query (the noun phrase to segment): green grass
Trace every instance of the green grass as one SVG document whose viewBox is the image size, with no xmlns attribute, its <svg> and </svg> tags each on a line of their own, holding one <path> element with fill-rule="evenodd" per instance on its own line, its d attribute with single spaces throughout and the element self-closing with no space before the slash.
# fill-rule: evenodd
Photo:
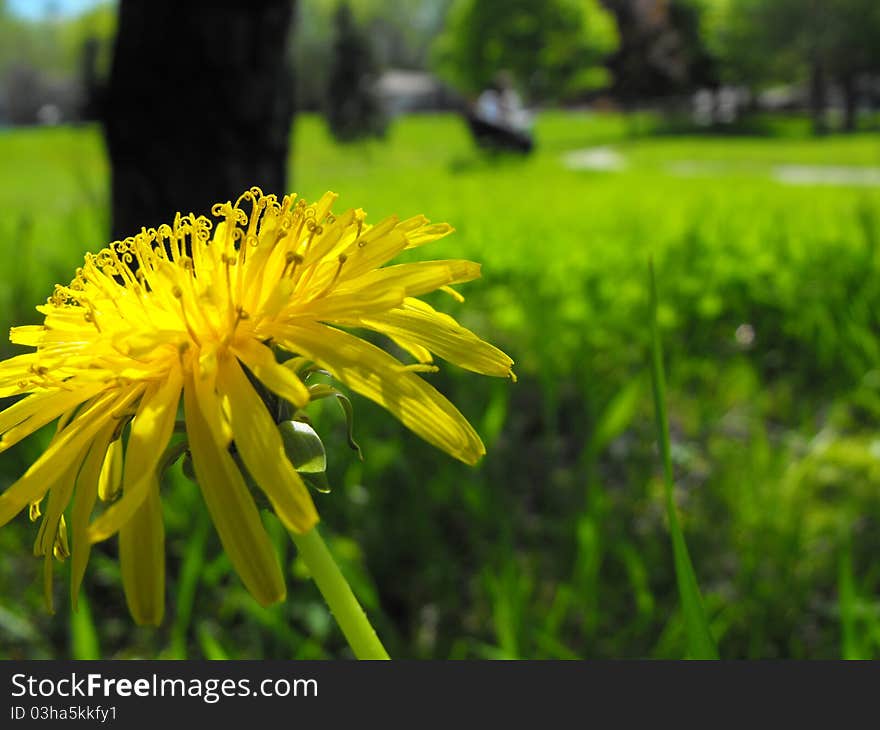
<svg viewBox="0 0 880 730">
<path fill-rule="evenodd" d="M 693 659 L 719 659 L 718 651 L 710 629 L 698 583 L 680 524 L 675 499 L 675 489 L 672 464 L 668 417 L 666 411 L 666 390 L 662 348 L 657 319 L 658 299 L 656 279 L 652 260 L 649 266 L 650 311 L 651 327 L 651 365 L 652 387 L 659 448 L 662 458 L 667 516 L 673 551 L 673 559 L 687 638 L 687 657 Z"/>
<path fill-rule="evenodd" d="M 711 630 L 722 658 L 879 656 L 879 603 L 880 419 L 880 188 L 783 185 L 772 178 L 774 165 L 880 165 L 880 136 L 864 134 L 815 140 L 803 135 L 757 137 L 659 134 L 655 120 L 548 111 L 537 121 L 537 153 L 526 159 L 477 154 L 462 121 L 452 116 L 420 116 L 395 121 L 387 141 L 338 147 L 317 118 L 301 118 L 295 131 L 291 187 L 312 200 L 329 188 L 341 194 L 337 207 L 364 207 L 372 221 L 393 213 L 450 221 L 458 231 L 419 256 L 472 258 L 483 263 L 483 279 L 461 287 L 466 304 L 438 298 L 438 305 L 506 350 L 516 361 L 517 385 L 446 368 L 431 379 L 456 402 L 485 438 L 489 454 L 477 470 L 462 466 L 418 441 L 378 408 L 355 398 L 355 436 L 365 452 L 363 464 L 347 447 L 346 422 L 337 408 L 316 408 L 315 422 L 328 447 L 332 493 L 316 497 L 332 550 L 393 657 L 682 657 L 688 653 L 689 618 L 682 610 L 669 538 L 663 471 L 658 457 L 650 381 L 650 293 L 644 271 L 653 256 L 662 294 L 656 313 L 665 356 L 670 459 L 678 511 Z M 160 630 L 134 628 L 126 616 L 113 543 L 95 550 L 86 580 L 93 625 L 78 617 L 70 638 L 64 586 L 59 581 L 54 619 L 41 609 L 40 564 L 29 555 L 34 529 L 23 517 L 0 533 L 0 655 L 36 657 L 91 653 L 99 646 L 104 656 L 286 658 L 350 655 L 274 517 L 266 518 L 288 567 L 289 601 L 263 610 L 240 588 L 197 495 L 176 467 L 164 488 L 168 544 L 169 606 Z M 0 153 L 9 171 L 0 181 L 0 305 L 3 324 L 30 322 L 55 281 L 69 280 L 84 251 L 102 246 L 106 224 L 107 170 L 95 128 L 3 132 Z M 609 146 L 628 162 L 621 172 L 569 170 L 561 162 L 566 151 Z M 40 450 L 40 436 L 0 456 L 0 487 L 10 483 Z M 675 174 L 681 162 L 701 164 L 698 175 Z"/>
</svg>

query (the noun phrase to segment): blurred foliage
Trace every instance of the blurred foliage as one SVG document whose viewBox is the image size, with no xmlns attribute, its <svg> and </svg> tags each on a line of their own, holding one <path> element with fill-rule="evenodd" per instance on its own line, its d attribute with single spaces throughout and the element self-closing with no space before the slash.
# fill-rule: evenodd
<svg viewBox="0 0 880 730">
<path fill-rule="evenodd" d="M 61 118 L 93 118 L 97 113 L 96 95 L 98 88 L 109 72 L 116 21 L 116 2 L 104 2 L 73 17 L 48 15 L 39 20 L 24 20 L 10 13 L 4 3 L 0 2 L 0 121 L 16 124 L 29 124 L 38 121 L 51 124 Z"/>
<path fill-rule="evenodd" d="M 365 29 L 379 68 L 392 67 L 423 70 L 427 65 L 428 51 L 433 38 L 441 28 L 451 0 L 349 0 L 348 5 L 351 9 L 355 24 Z M 308 0 L 297 3 L 293 59 L 297 74 L 297 90 L 298 104 L 301 109 L 316 110 L 325 108 L 329 75 L 333 62 L 334 15 L 339 5 L 339 0 Z"/>
<path fill-rule="evenodd" d="M 880 164 L 878 136 L 866 133 L 814 140 L 805 119 L 772 120 L 781 137 L 660 136 L 656 118 L 550 112 L 537 118 L 538 150 L 528 159 L 478 155 L 461 120 L 451 116 L 404 117 L 390 129 L 387 140 L 336 146 L 322 120 L 308 115 L 297 120 L 293 175 L 300 193 L 312 200 L 329 188 L 341 193 L 338 208 L 363 206 L 372 222 L 392 213 L 450 221 L 458 232 L 433 246 L 430 255 L 483 261 L 483 279 L 460 288 L 468 302 L 434 302 L 513 355 L 520 382 L 486 380 L 445 365 L 431 380 L 470 418 L 486 441 L 489 454 L 476 470 L 459 464 L 419 441 L 375 405 L 355 397 L 355 435 L 365 454 L 363 463 L 348 449 L 346 421 L 335 404 L 316 404 L 312 421 L 328 449 L 330 494 L 315 494 L 332 550 L 395 657 L 681 657 L 686 643 L 666 522 L 648 375 L 648 255 L 656 260 L 676 504 L 721 657 L 880 657 L 880 368 L 880 201 L 876 188 L 823 184 L 783 185 L 774 178 L 778 165 L 860 167 Z M 265 515 L 289 582 L 288 602 L 268 609 L 257 607 L 231 571 L 197 492 L 176 467 L 163 484 L 169 579 L 167 621 L 157 630 L 133 627 L 122 594 L 113 540 L 95 550 L 85 583 L 90 616 L 69 616 L 64 581 L 58 580 L 54 618 L 43 610 L 39 563 L 29 554 L 35 531 L 23 515 L 0 531 L 0 656 L 196 657 L 291 658 L 349 656 L 345 644 L 277 520 Z M 82 253 L 105 244 L 107 173 L 96 128 L 17 131 L 0 136 L 0 154 L 16 174 L 0 180 L 0 309 L 3 325 L 37 322 L 36 305 L 81 262 Z M 41 434 L 0 455 L 0 488 L 10 484 L 40 452 L 50 434 Z M 600 146 L 625 161 L 617 172 L 565 168 L 560 159 L 573 149 Z"/>
<path fill-rule="evenodd" d="M 113 39 L 116 26 L 116 4 L 114 0 L 107 0 L 80 14 L 69 17 L 48 16 L 36 21 L 19 18 L 8 11 L 5 2 L 0 2 L 0 70 L 5 71 L 16 64 L 25 63 L 43 72 L 56 77 L 68 76 L 80 67 L 83 47 L 87 39 L 94 38 L 100 43 L 99 68 L 105 75 L 109 70 Z"/>
<path fill-rule="evenodd" d="M 371 136 L 382 136 L 385 130 L 386 119 L 375 89 L 378 69 L 369 36 L 357 23 L 347 2 L 341 2 L 334 17 L 335 36 L 333 46 L 334 52 L 326 94 L 326 115 L 329 127 L 335 138 L 340 141 L 348 141 Z"/>
<path fill-rule="evenodd" d="M 434 63 L 439 73 L 465 92 L 477 93 L 488 86 L 502 70 L 512 74 L 516 83 L 532 101 L 566 99 L 607 86 L 610 77 L 601 62 L 618 46 L 618 35 L 613 16 L 596 0 L 549 0 L 537 3 L 529 0 L 456 0 L 449 13 L 443 32 L 436 40 L 434 48 Z"/>
<path fill-rule="evenodd" d="M 626 103 L 632 104 L 690 92 L 696 89 L 714 86 L 718 81 L 717 60 L 708 49 L 703 28 L 704 0 L 671 0 L 655 6 L 664 12 L 643 13 L 644 5 L 630 0 L 603 0 L 603 4 L 613 11 L 620 33 L 620 48 L 607 60 L 614 77 L 613 95 Z"/>
<path fill-rule="evenodd" d="M 751 84 L 773 82 L 790 82 L 805 78 L 811 67 L 817 65 L 833 79 L 843 82 L 853 75 L 865 73 L 880 73 L 880 4 L 871 0 L 701 0 L 707 7 L 707 38 L 722 61 L 722 67 L 727 80 Z"/>
<path fill-rule="evenodd" d="M 464 94 L 477 94 L 503 70 L 509 71 L 532 104 L 585 100 L 601 90 L 629 108 L 662 103 L 669 109 L 695 90 L 731 85 L 754 92 L 775 88 L 792 108 L 812 100 L 816 129 L 824 132 L 828 107 L 842 110 L 842 127 L 853 130 L 861 107 L 876 107 L 880 57 L 880 4 L 872 0 L 517 0 L 348 0 L 355 26 L 362 30 L 376 62 L 375 73 L 388 69 L 434 70 Z M 47 99 L 61 108 L 65 119 L 91 116 L 87 103 L 73 104 L 57 100 L 81 84 L 98 88 L 109 67 L 116 3 L 108 0 L 77 16 L 47 15 L 36 21 L 16 17 L 0 1 L 0 81 L 6 94 L 7 120 L 33 122 Z M 300 110 L 326 110 L 336 61 L 334 19 L 340 0 L 310 0 L 298 3 L 292 54 Z M 736 113 L 749 113 L 751 106 L 742 102 Z M 89 54 L 96 56 L 90 71 Z"/>
<path fill-rule="evenodd" d="M 806 69 L 802 60 L 792 50 L 792 45 L 787 41 L 780 46 L 771 37 L 783 30 L 777 27 L 772 29 L 762 17 L 772 12 L 773 3 L 766 0 L 703 0 L 704 10 L 704 32 L 711 50 L 721 61 L 721 75 L 724 82 L 760 86 L 785 80 L 804 80 Z"/>
</svg>

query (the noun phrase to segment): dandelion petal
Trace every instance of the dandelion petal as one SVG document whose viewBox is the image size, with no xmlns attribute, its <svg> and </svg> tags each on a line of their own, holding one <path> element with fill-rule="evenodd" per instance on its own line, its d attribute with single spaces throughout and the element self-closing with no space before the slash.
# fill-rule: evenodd
<svg viewBox="0 0 880 730">
<path fill-rule="evenodd" d="M 163 618 L 165 597 L 165 547 L 164 530 L 158 480 L 154 473 L 150 478 L 146 497 L 131 517 L 121 527 L 119 537 L 119 555 L 123 586 L 129 611 L 138 624 L 159 626 Z"/>
<path fill-rule="evenodd" d="M 284 580 L 271 542 L 263 526 L 252 497 L 237 467 L 225 447 L 216 442 L 202 412 L 203 404 L 196 400 L 195 386 L 184 388 L 185 415 L 194 469 L 198 483 L 224 548 L 244 584 L 255 598 L 264 606 L 283 599 L 286 594 Z"/>
<path fill-rule="evenodd" d="M 237 363 L 229 362 L 220 372 L 220 385 L 228 400 L 232 430 L 235 435 L 235 444 L 248 471 L 270 499 L 275 512 L 287 528 L 301 534 L 306 532 L 318 522 L 318 516 L 308 490 L 286 456 L 282 439 L 277 427 L 260 398 Z"/>
<path fill-rule="evenodd" d="M 352 335 L 327 326 L 317 324 L 303 327 L 287 327 L 279 332 L 279 342 L 286 348 L 310 358 L 333 374 L 339 381 L 392 412 L 402 423 L 427 441 L 466 463 L 474 464 L 486 451 L 478 435 L 459 411 L 433 387 L 414 373 L 404 370 L 402 364 L 386 352 Z"/>
</svg>

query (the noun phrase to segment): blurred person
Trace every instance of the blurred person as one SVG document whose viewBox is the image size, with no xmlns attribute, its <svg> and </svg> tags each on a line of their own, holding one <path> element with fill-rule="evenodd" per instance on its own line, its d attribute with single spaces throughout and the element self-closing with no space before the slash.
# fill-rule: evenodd
<svg viewBox="0 0 880 730">
<path fill-rule="evenodd" d="M 522 134 L 529 134 L 533 121 L 531 112 L 526 110 L 509 74 L 505 72 L 499 72 L 495 78 L 479 96 L 475 105 L 475 114 L 486 122 L 504 127 Z"/>
<path fill-rule="evenodd" d="M 499 89 L 501 116 L 504 124 L 513 129 L 526 133 L 531 130 L 533 119 L 532 113 L 526 109 L 509 73 L 501 71 L 497 76 L 497 83 Z"/>
<path fill-rule="evenodd" d="M 494 84 L 490 84 L 479 96 L 475 104 L 475 114 L 489 123 L 496 124 L 501 122 L 501 98 L 500 91 Z"/>
<path fill-rule="evenodd" d="M 523 152 L 530 152 L 533 146 L 531 130 L 532 124 L 532 115 L 523 105 L 521 99 L 512 82 L 510 75 L 501 71 L 479 96 L 468 114 L 468 120 L 471 130 L 480 146 L 493 149 L 508 149 Z"/>
</svg>

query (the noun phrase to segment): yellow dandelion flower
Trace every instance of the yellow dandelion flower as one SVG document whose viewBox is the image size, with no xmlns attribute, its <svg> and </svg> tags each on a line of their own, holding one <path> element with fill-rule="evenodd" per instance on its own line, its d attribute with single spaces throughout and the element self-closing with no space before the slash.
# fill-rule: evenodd
<svg viewBox="0 0 880 730">
<path fill-rule="evenodd" d="M 123 586 L 132 615 L 139 623 L 158 624 L 164 606 L 164 535 L 159 489 L 163 454 L 171 441 L 180 405 L 196 479 L 225 550 L 246 587 L 264 606 L 285 597 L 284 578 L 239 463 L 267 498 L 286 529 L 304 535 L 319 521 L 311 496 L 286 455 L 278 427 L 254 386 L 255 381 L 299 409 L 309 402 L 310 392 L 292 367 L 275 356 L 280 350 L 315 363 L 344 385 L 383 406 L 420 437 L 468 464 L 485 454 L 481 439 L 460 412 L 418 374 L 432 368 L 432 354 L 477 373 L 512 377 L 511 359 L 417 297 L 480 276 L 480 265 L 460 259 L 384 265 L 400 253 L 447 235 L 453 229 L 420 216 L 401 221 L 392 216 L 371 227 L 359 208 L 334 217 L 330 208 L 337 196 L 329 192 L 312 206 L 290 194 L 281 201 L 254 188 L 235 201 L 214 205 L 215 229 L 207 218 L 177 215 L 173 224 L 147 230 L 87 257 L 73 280 L 37 309 L 46 317 L 42 325 L 12 328 L 10 340 L 36 349 L 0 363 L 0 397 L 26 395 L 0 414 L 0 451 L 57 419 L 57 431 L 43 455 L 0 496 L 0 526 L 29 505 L 32 519 L 42 519 L 34 550 L 45 559 L 48 596 L 53 560 L 71 556 L 71 592 L 75 603 L 92 544 L 118 533 Z M 385 335 L 418 361 L 410 366 L 346 330 L 359 327 Z"/>
</svg>

